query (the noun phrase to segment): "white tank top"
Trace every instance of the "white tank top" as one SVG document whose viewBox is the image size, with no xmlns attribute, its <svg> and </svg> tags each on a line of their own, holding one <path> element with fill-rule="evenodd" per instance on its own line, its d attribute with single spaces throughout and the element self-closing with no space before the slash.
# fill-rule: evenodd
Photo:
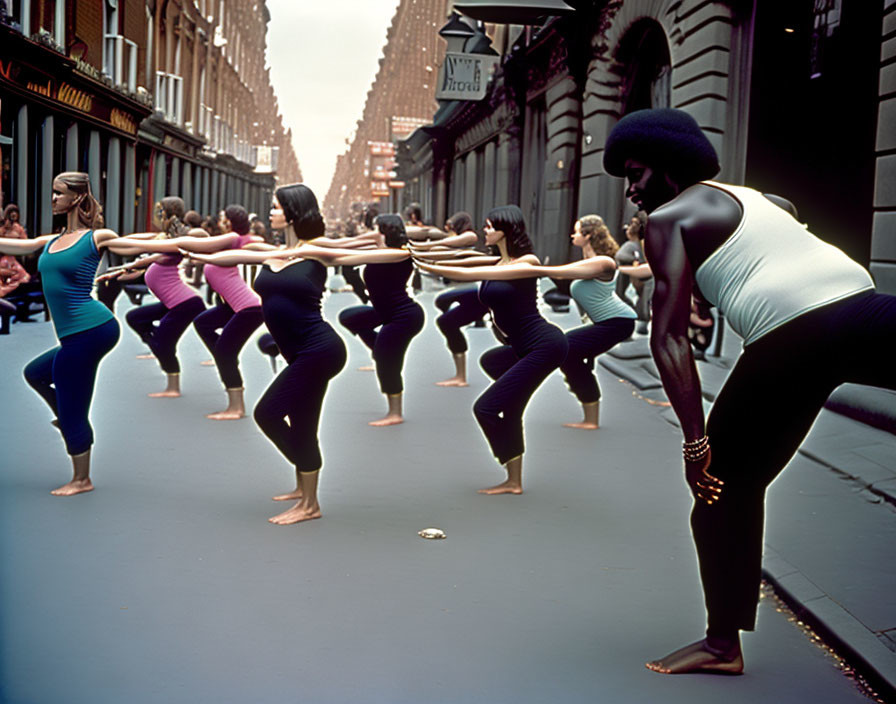
<svg viewBox="0 0 896 704">
<path fill-rule="evenodd" d="M 874 282 L 866 269 L 851 259 L 841 250 L 817 238 L 787 212 L 753 189 L 712 182 L 703 183 L 728 193 L 739 201 L 743 210 L 742 220 L 732 235 L 702 263 L 695 273 L 696 282 L 705 298 L 722 311 L 733 330 L 749 344 L 776 328 L 806 312 L 863 291 L 874 288 Z"/>
</svg>

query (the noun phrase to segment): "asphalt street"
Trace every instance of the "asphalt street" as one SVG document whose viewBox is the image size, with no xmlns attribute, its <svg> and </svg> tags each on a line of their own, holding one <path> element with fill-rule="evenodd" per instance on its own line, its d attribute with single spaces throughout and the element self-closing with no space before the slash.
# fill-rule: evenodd
<svg viewBox="0 0 896 704">
<path fill-rule="evenodd" d="M 25 362 L 56 343 L 49 323 L 15 324 L 12 335 L 0 339 L 4 412 L 0 435 L 0 700 L 20 704 L 347 702 L 570 702 L 691 704 L 704 701 L 836 704 L 869 701 L 824 652 L 767 599 L 761 603 L 758 630 L 744 637 L 746 676 L 661 676 L 642 664 L 701 636 L 705 615 L 688 521 L 690 498 L 681 476 L 679 434 L 662 412 L 602 367 L 599 372 L 604 397 L 599 432 L 568 430 L 561 423 L 579 419 L 579 406 L 556 374 L 536 394 L 527 413 L 523 496 L 486 497 L 475 492 L 504 478 L 471 414 L 472 402 L 488 383 L 474 360 L 495 341 L 488 329 L 470 329 L 470 388 L 446 389 L 433 385 L 453 372 L 450 356 L 433 322 L 432 292 L 421 294 L 428 325 L 411 345 L 405 376 L 405 424 L 386 429 L 366 425 L 386 411 L 373 374 L 356 370 L 370 359 L 360 342 L 345 335 L 350 363 L 329 389 L 322 424 L 321 520 L 287 527 L 272 526 L 265 519 L 285 508 L 269 498 L 292 487 L 292 470 L 251 420 L 212 422 L 204 414 L 223 408 L 226 400 L 215 370 L 199 364 L 207 355 L 192 330 L 181 344 L 183 398 L 148 399 L 165 384 L 155 361 L 134 359 L 143 347 L 128 329 L 102 366 L 93 408 L 95 492 L 71 498 L 54 498 L 48 491 L 69 478 L 69 464 L 49 411 L 20 377 Z M 250 408 L 272 378 L 271 366 L 251 341 L 242 357 Z M 808 501 L 796 476 L 777 487 L 770 536 L 783 529 L 794 501 Z M 328 319 L 357 299 L 341 292 L 325 302 Z M 416 532 L 430 526 L 445 530 L 446 540 L 422 540 Z M 550 318 L 566 327 L 576 323 L 572 314 Z M 120 320 L 130 303 L 119 299 Z M 881 590 L 871 598 L 892 600 Z"/>
</svg>

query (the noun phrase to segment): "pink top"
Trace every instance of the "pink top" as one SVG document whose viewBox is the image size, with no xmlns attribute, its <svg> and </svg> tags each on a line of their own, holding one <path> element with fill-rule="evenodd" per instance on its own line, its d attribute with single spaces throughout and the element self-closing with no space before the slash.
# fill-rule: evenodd
<svg viewBox="0 0 896 704">
<path fill-rule="evenodd" d="M 224 300 L 235 313 L 244 309 L 261 305 L 261 299 L 243 280 L 237 267 L 226 267 L 210 264 L 206 264 L 204 268 L 204 274 L 207 282 Z M 240 235 L 237 243 L 231 248 L 236 249 L 242 248 L 246 244 L 254 240 L 252 234 Z"/>
<path fill-rule="evenodd" d="M 149 289 L 166 308 L 170 309 L 190 299 L 199 295 L 196 291 L 187 285 L 180 276 L 179 264 L 182 259 L 181 254 L 169 254 L 150 265 L 145 274 L 145 282 Z"/>
</svg>

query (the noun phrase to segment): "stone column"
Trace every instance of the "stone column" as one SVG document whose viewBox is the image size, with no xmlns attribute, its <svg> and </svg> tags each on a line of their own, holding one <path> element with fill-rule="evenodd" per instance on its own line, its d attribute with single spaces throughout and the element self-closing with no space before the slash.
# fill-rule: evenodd
<svg viewBox="0 0 896 704">
<path fill-rule="evenodd" d="M 32 218 L 29 208 L 29 185 L 31 166 L 28 148 L 29 142 L 27 138 L 28 132 L 28 105 L 22 105 L 17 114 L 14 150 L 15 157 L 14 161 L 15 167 L 15 201 L 20 209 L 21 218 L 23 222 L 32 223 L 36 222 L 36 218 Z M 32 230 L 36 227 L 32 224 L 28 231 Z M 26 8 L 30 3 L 25 3 Z"/>
<path fill-rule="evenodd" d="M 108 146 L 106 172 L 107 176 L 105 199 L 103 203 L 106 226 L 116 231 L 121 231 L 121 197 L 122 175 L 121 144 L 119 137 L 110 137 Z"/>
<path fill-rule="evenodd" d="M 72 123 L 66 131 L 66 152 L 65 167 L 66 171 L 80 171 L 79 156 L 79 128 L 77 123 Z"/>
<path fill-rule="evenodd" d="M 124 148 L 125 153 L 123 179 L 122 207 L 121 234 L 129 234 L 135 231 L 136 171 L 136 146 L 132 143 L 125 143 Z"/>
<path fill-rule="evenodd" d="M 47 116 L 43 121 L 40 137 L 42 146 L 41 153 L 41 165 L 38 202 L 36 205 L 39 213 L 39 234 L 46 234 L 51 232 L 53 228 L 52 203 L 51 197 L 54 174 L 54 116 Z"/>
</svg>

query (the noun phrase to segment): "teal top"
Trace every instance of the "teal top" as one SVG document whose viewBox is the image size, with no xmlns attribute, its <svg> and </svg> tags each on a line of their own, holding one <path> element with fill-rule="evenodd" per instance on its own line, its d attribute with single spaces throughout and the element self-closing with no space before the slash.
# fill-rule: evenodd
<svg viewBox="0 0 896 704">
<path fill-rule="evenodd" d="M 637 315 L 634 310 L 621 299 L 615 292 L 618 269 L 611 281 L 602 281 L 595 279 L 575 280 L 569 290 L 573 298 L 586 313 L 593 323 L 598 323 L 608 319 L 618 317 L 623 318 L 636 319 Z"/>
<path fill-rule="evenodd" d="M 59 238 L 54 238 L 44 248 L 38 263 L 44 293 L 58 339 L 101 325 L 114 317 L 110 310 L 91 296 L 94 280 L 101 255 L 95 243 L 92 230 L 86 232 L 69 247 L 54 252 L 50 251 Z"/>
</svg>

